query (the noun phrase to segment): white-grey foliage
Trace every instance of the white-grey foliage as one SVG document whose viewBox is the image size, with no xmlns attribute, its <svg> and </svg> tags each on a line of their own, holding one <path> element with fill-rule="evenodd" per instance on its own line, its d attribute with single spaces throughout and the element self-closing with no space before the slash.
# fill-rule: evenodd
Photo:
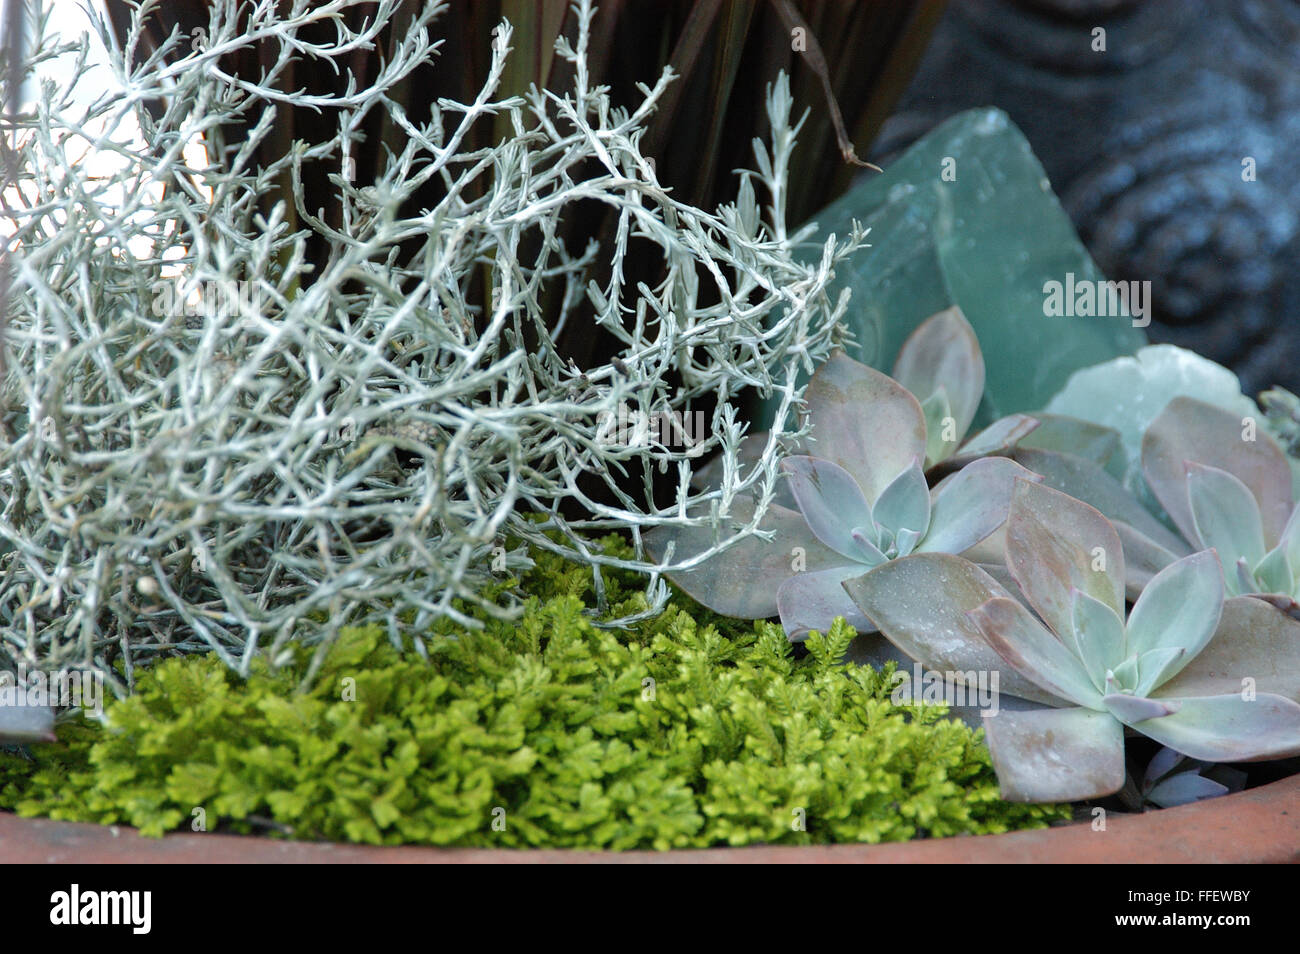
<svg viewBox="0 0 1300 954">
<path fill-rule="evenodd" d="M 20 128 L 20 181 L 0 225 L 15 237 L 15 288 L 3 347 L 7 367 L 0 449 L 0 663 L 110 669 L 169 649 L 212 651 L 241 671 L 262 648 L 277 658 L 289 638 L 325 643 L 343 622 L 386 618 L 393 628 L 458 613 L 454 599 L 475 601 L 495 570 L 524 566 L 526 549 L 497 550 L 508 534 L 592 565 L 645 570 L 652 609 L 666 596 L 655 563 L 610 559 L 588 541 L 615 528 L 639 532 L 656 525 L 716 525 L 718 550 L 753 531 L 763 508 L 741 526 L 725 517 L 738 492 L 770 501 L 779 453 L 797 433 L 798 375 L 830 352 L 847 299 L 827 297 L 832 268 L 863 241 L 861 233 L 832 239 L 804 264 L 784 220 L 784 189 L 794 133 L 785 78 L 769 90 L 770 148 L 755 140 L 757 172 L 743 172 L 738 202 L 709 213 L 674 200 L 636 144 L 670 77 L 667 71 L 634 108 L 620 109 L 588 82 L 585 59 L 593 6 L 577 3 L 577 44 L 556 43 L 577 74 L 572 90 L 503 98 L 496 92 L 512 39 L 508 23 L 490 35 L 492 75 L 473 103 L 442 102 L 428 123 L 415 122 L 389 94 L 416 65 L 437 59 L 437 4 L 417 4 L 416 21 L 373 84 L 338 96 L 289 96 L 289 103 L 337 117 L 338 135 L 323 145 L 296 144 L 271 165 L 251 167 L 252 148 L 272 135 L 278 78 L 293 56 L 318 68 L 365 49 L 401 1 L 262 4 L 238 31 L 233 0 L 218 0 L 202 44 L 176 34 L 163 51 L 113 56 L 118 90 L 76 114 L 50 86 Z M 310 263 L 282 205 L 263 220 L 256 202 L 288 170 L 296 181 L 306 163 L 331 163 L 343 206 L 342 228 L 331 228 L 298 198 L 297 219 L 328 239 L 329 256 Z M 621 406 L 663 419 L 713 395 L 718 409 L 696 442 L 629 441 L 609 425 Z M 352 183 L 344 172 L 362 118 L 384 109 L 406 134 L 377 183 Z M 782 395 L 782 411 L 758 467 L 739 465 L 738 393 L 748 387 Z M 612 246 L 565 249 L 555 235 L 567 209 L 593 199 L 618 210 Z M 616 360 L 579 369 L 563 358 L 565 337 L 594 335 L 598 329 L 621 342 Z M 219 56 L 259 43 L 279 51 L 260 83 L 220 72 Z M 206 136 L 215 157 L 223 124 L 245 121 L 249 140 L 220 168 L 194 161 L 186 145 Z M 623 256 L 659 254 L 667 277 L 654 287 L 624 285 Z M 508 115 L 513 133 L 489 150 L 465 151 L 466 131 Z M 723 484 L 703 491 L 690 484 L 694 465 L 721 449 Z M 666 507 L 649 499 L 650 471 L 675 473 L 680 490 Z M 445 197 L 414 215 L 404 200 L 435 177 Z M 365 33 L 350 33 L 338 15 L 359 3 L 370 15 Z M 310 45 L 299 32 L 329 20 L 338 27 L 334 42 Z M 89 149 L 116 157 L 117 172 L 93 172 L 79 158 Z M 490 273 L 492 301 L 467 301 L 472 274 Z M 581 474 L 594 475 L 611 493 L 593 500 L 576 486 Z M 612 261 L 612 278 L 600 287 L 588 275 L 598 255 Z M 542 310 L 543 288 L 558 289 L 558 309 Z M 129 119 L 140 125 L 138 142 L 120 136 Z M 583 519 L 561 517 L 566 500 Z"/>
</svg>

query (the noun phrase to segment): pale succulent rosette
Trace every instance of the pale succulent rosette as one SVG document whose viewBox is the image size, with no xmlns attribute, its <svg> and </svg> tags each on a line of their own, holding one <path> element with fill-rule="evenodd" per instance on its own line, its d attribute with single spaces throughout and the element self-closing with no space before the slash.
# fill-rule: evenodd
<svg viewBox="0 0 1300 954">
<path fill-rule="evenodd" d="M 1282 450 L 1252 418 L 1242 418 L 1189 397 L 1176 397 L 1152 423 L 1142 439 L 1142 468 L 1147 484 L 1184 537 L 1194 546 L 1216 550 L 1222 562 L 1227 592 L 1231 595 L 1256 595 L 1291 613 L 1300 612 L 1300 512 L 1294 506 L 1291 469 Z"/>
<path fill-rule="evenodd" d="M 1173 562 L 1152 578 L 1125 619 L 1125 558 L 1118 533 L 1096 509 L 1040 484 L 1019 480 L 1013 494 L 1006 529 L 1006 563 L 1024 604 L 975 565 L 950 555 L 920 554 L 890 563 L 846 583 L 846 589 L 892 641 L 933 668 L 968 668 L 991 653 L 1020 679 L 1005 685 L 1009 693 L 1051 703 L 1053 708 L 1000 712 L 984 721 L 1003 797 L 1023 801 L 1079 800 L 1114 793 L 1125 783 L 1124 734 L 1126 726 L 1190 757 L 1211 762 L 1275 759 L 1300 754 L 1300 625 L 1253 597 L 1226 599 L 1217 555 L 1206 549 Z"/>
<path fill-rule="evenodd" d="M 1120 435 L 1112 431 L 1110 444 L 1094 443 L 1086 455 L 1065 450 L 1018 447 L 1011 457 L 1042 476 L 1043 483 L 1096 507 L 1112 522 L 1124 545 L 1128 597 L 1135 598 L 1158 571 L 1195 550 L 1213 549 L 1220 555 L 1228 595 L 1254 595 L 1300 617 L 1300 521 L 1293 501 L 1292 470 L 1284 453 L 1254 415 L 1235 413 L 1185 395 L 1173 398 L 1142 432 L 1140 446 L 1141 495 L 1133 494 L 1104 466 Z M 1177 530 L 1171 530 L 1160 518 L 1166 518 Z"/>
<path fill-rule="evenodd" d="M 1014 480 L 1035 476 L 1006 457 L 986 457 L 971 461 L 930 488 L 925 463 L 1004 450 L 1037 423 L 1020 415 L 997 423 L 965 445 L 960 444 L 978 406 L 983 387 L 983 363 L 973 333 L 954 308 L 928 319 L 909 339 L 899 357 L 899 371 L 926 393 L 929 411 L 897 381 L 839 352 L 816 370 L 805 393 L 811 431 L 801 450 L 781 463 L 787 478 L 786 493 L 769 505 L 760 527 L 769 535 L 744 540 L 717 557 L 690 566 L 692 555 L 706 551 L 713 537 L 698 528 L 659 528 L 644 537 L 654 558 L 685 566 L 665 574 L 696 600 L 718 613 L 744 618 L 779 616 L 790 639 L 801 639 L 813 630 L 824 631 L 841 615 L 860 632 L 876 628 L 847 595 L 841 583 L 872 568 L 912 553 L 961 553 L 988 537 L 1004 523 Z M 732 512 L 739 521 L 753 517 L 754 501 L 737 497 Z M 927 417 L 942 431 L 940 441 L 931 440 Z"/>
</svg>

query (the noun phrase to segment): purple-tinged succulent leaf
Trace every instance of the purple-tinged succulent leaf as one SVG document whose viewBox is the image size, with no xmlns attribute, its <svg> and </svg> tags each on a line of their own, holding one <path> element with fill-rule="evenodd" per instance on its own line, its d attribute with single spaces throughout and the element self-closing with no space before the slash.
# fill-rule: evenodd
<svg viewBox="0 0 1300 954">
<path fill-rule="evenodd" d="M 1143 785 L 1149 786 L 1157 782 L 1176 768 L 1186 758 L 1180 753 L 1167 747 L 1161 747 L 1149 762 L 1143 778 Z"/>
<path fill-rule="evenodd" d="M 962 553 L 986 538 L 1005 522 L 1016 479 L 1037 480 L 1037 476 L 1007 458 L 992 457 L 975 461 L 944 480 L 934 491 L 930 517 L 930 529 L 917 549 L 924 552 Z"/>
<path fill-rule="evenodd" d="M 1176 525 L 1189 540 L 1196 534 L 1186 487 L 1186 463 L 1193 462 L 1208 465 L 1233 474 L 1249 488 L 1258 505 L 1266 542 L 1276 542 L 1292 510 L 1291 470 L 1282 451 L 1262 428 L 1257 429 L 1227 411 L 1188 397 L 1174 398 L 1146 430 L 1142 444 L 1142 469 L 1148 485 Z"/>
<path fill-rule="evenodd" d="M 1012 457 L 1041 476 L 1043 484 L 1094 507 L 1110 521 L 1120 538 L 1125 558 L 1125 588 L 1127 598 L 1135 599 L 1153 576 L 1166 566 L 1190 552 L 1187 543 L 1157 520 L 1122 484 L 1096 463 L 1074 454 L 1020 446 Z"/>
<path fill-rule="evenodd" d="M 1282 696 L 1261 692 L 1249 700 L 1240 694 L 1203 697 L 1165 697 L 1160 699 L 1176 710 L 1158 718 L 1126 723 L 1139 732 L 1192 758 L 1215 762 L 1253 761 L 1284 758 L 1300 755 L 1300 704 Z"/>
<path fill-rule="evenodd" d="M 960 467 L 981 458 L 1007 454 L 1040 425 L 1035 417 L 1022 414 L 1012 414 L 995 421 L 969 439 L 951 456 L 942 463 L 949 467 Z"/>
<path fill-rule="evenodd" d="M 1103 702 L 1107 711 L 1126 725 L 1164 717 L 1177 711 L 1177 704 L 1170 700 L 1155 700 L 1136 695 L 1121 693 L 1110 693 L 1104 697 Z"/>
<path fill-rule="evenodd" d="M 1228 766 L 1189 759 L 1171 748 L 1161 747 L 1152 758 L 1144 774 L 1141 787 L 1146 801 L 1161 807 L 1170 807 L 1241 790 L 1246 783 L 1246 773 Z"/>
<path fill-rule="evenodd" d="M 1107 671 L 1114 663 L 1127 655 L 1127 645 L 1124 621 L 1108 606 L 1076 589 L 1072 593 L 1071 628 L 1068 632 L 1073 640 L 1075 651 L 1086 670 L 1094 688 L 1100 692 L 1105 690 Z"/>
<path fill-rule="evenodd" d="M 1129 615 L 1127 628 L 1128 650 L 1141 656 L 1153 650 L 1175 648 L 1187 651 L 1176 668 L 1161 673 L 1163 681 L 1169 679 L 1209 644 L 1219 626 L 1224 598 L 1224 584 L 1218 559 L 1213 551 L 1205 550 L 1175 562 L 1154 577 L 1138 599 Z M 1144 682 L 1147 674 L 1143 671 L 1140 681 Z"/>
<path fill-rule="evenodd" d="M 1021 446 L 1011 456 L 1030 470 L 1041 475 L 1043 484 L 1077 499 L 1096 509 L 1114 524 L 1124 522 L 1160 547 L 1179 557 L 1192 552 L 1186 542 L 1157 519 L 1114 477 L 1098 464 L 1081 456 L 1067 452 L 1039 449 Z"/>
<path fill-rule="evenodd" d="M 860 632 L 872 631 L 877 627 L 849 598 L 842 585 L 845 580 L 861 574 L 864 568 L 860 563 L 811 572 L 797 573 L 784 582 L 777 593 L 777 605 L 783 628 L 791 641 L 802 641 L 811 630 L 827 633 L 836 617 L 844 617 L 849 626 Z"/>
<path fill-rule="evenodd" d="M 1252 568 L 1262 559 L 1266 551 L 1263 526 L 1257 503 L 1249 488 L 1232 474 L 1214 467 L 1190 461 L 1187 466 L 1187 490 L 1190 510 L 1196 534 L 1194 540 L 1202 547 L 1217 550 L 1225 566 L 1234 564 L 1243 557 Z"/>
<path fill-rule="evenodd" d="M 1294 620 L 1300 620 L 1300 603 L 1292 597 L 1285 594 L 1253 593 L 1249 597 L 1269 604 Z"/>
<path fill-rule="evenodd" d="M 1146 799 L 1152 803 L 1163 808 L 1173 807 L 1227 794 L 1230 790 L 1227 786 L 1199 774 L 1193 770 L 1178 773 L 1156 784 L 1146 795 Z"/>
<path fill-rule="evenodd" d="M 892 479 L 925 453 L 925 419 L 916 398 L 893 379 L 838 352 L 815 371 L 805 392 L 811 426 L 808 453 L 835 462 L 852 474 L 868 501 L 875 501 Z"/>
<path fill-rule="evenodd" d="M 1007 664 L 1022 676 L 1053 695 L 1090 708 L 1101 709 L 1102 693 L 1093 685 L 1083 664 L 1056 636 L 1039 622 L 1022 604 L 1007 596 L 999 596 L 991 599 L 969 612 L 968 617 L 988 643 Z"/>
<path fill-rule="evenodd" d="M 1218 627 L 1209 643 L 1176 674 L 1154 691 L 1157 696 L 1213 696 L 1238 693 L 1250 688 L 1300 701 L 1300 623 L 1262 600 L 1251 596 L 1225 599 Z"/>
<path fill-rule="evenodd" d="M 1105 796 L 1118 791 L 1125 782 L 1123 725 L 1107 713 L 1085 708 L 1065 708 L 1022 712 L 1003 711 L 983 721 L 1002 799 L 1021 802 L 1075 801 Z"/>
<path fill-rule="evenodd" d="M 1069 496 L 1036 483 L 1022 480 L 1016 482 L 1006 527 L 1006 564 L 1032 606 L 1054 632 L 1069 633 L 1071 622 L 1071 591 L 1074 587 L 1100 601 L 1122 616 L 1125 604 L 1125 566 L 1121 542 L 1112 525 L 1097 510 Z"/>
<path fill-rule="evenodd" d="M 1120 539 L 1125 556 L 1126 586 L 1127 599 L 1135 600 L 1158 573 L 1178 559 L 1177 555 L 1154 541 L 1122 520 L 1111 519 L 1112 523 Z"/>
<path fill-rule="evenodd" d="M 868 573 L 846 581 L 843 589 L 894 645 L 928 669 L 953 672 L 1000 671 L 999 692 L 1052 705 L 1064 705 L 1063 698 L 1052 695 L 1007 667 L 965 614 L 994 597 L 1006 597 L 1008 592 L 979 567 L 951 554 L 925 553 L 887 562 Z"/>
<path fill-rule="evenodd" d="M 930 525 L 931 502 L 929 489 L 919 456 L 889 483 L 872 505 L 871 511 L 877 525 L 895 535 L 904 530 L 911 530 L 923 535 Z"/>
<path fill-rule="evenodd" d="M 810 572 L 844 564 L 845 558 L 817 540 L 799 512 L 771 504 L 759 525 L 761 529 L 775 532 L 770 541 L 754 536 L 743 539 L 722 553 L 688 570 L 667 572 L 667 576 L 694 599 L 710 609 L 723 615 L 748 619 L 766 618 L 777 615 L 777 593 L 782 583 L 795 573 L 796 560 Z M 669 543 L 674 544 L 672 560 L 675 564 L 685 562 L 713 546 L 713 535 L 707 527 L 657 527 L 643 535 L 646 548 L 655 560 L 663 562 Z M 737 525 L 747 524 L 754 516 L 754 503 L 747 498 L 737 497 L 731 513 Z"/>
<path fill-rule="evenodd" d="M 976 334 L 958 307 L 954 306 L 937 313 L 920 324 L 904 342 L 896 358 L 892 377 L 923 401 L 942 388 L 946 393 L 958 441 L 967 433 L 982 398 L 985 378 L 985 366 Z"/>
<path fill-rule="evenodd" d="M 781 467 L 808 527 L 822 543 L 853 561 L 861 562 L 871 560 L 854 535 L 857 530 L 870 541 L 875 535 L 872 508 L 849 471 L 828 460 L 807 456 L 791 456 L 782 461 Z"/>
<path fill-rule="evenodd" d="M 1119 433 L 1112 428 L 1078 418 L 1063 415 L 1041 412 L 1036 412 L 1034 416 L 1040 424 L 1033 432 L 1019 441 L 1018 448 L 1067 453 L 1104 467 L 1122 445 Z"/>
</svg>

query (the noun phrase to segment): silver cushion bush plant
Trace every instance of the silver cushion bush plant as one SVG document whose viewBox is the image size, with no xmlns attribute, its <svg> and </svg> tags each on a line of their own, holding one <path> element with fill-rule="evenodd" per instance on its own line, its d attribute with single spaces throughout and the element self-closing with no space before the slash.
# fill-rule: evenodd
<svg viewBox="0 0 1300 954">
<path fill-rule="evenodd" d="M 393 14 L 396 0 L 338 0 L 237 12 L 234 0 L 219 0 L 201 42 L 178 34 L 145 58 L 133 41 L 111 56 L 114 84 L 77 75 L 106 89 L 89 108 L 73 109 L 65 91 L 47 85 L 18 135 L 18 178 L 6 210 L 16 285 L 8 309 L 0 448 L 0 667 L 95 668 L 124 693 L 137 665 L 162 651 L 210 651 L 243 674 L 260 650 L 279 660 L 291 638 L 328 644 L 343 624 L 377 619 L 413 632 L 438 615 L 480 626 L 457 602 L 483 603 L 483 583 L 527 564 L 524 545 L 506 553 L 506 536 L 590 565 L 599 593 L 602 566 L 647 572 L 647 614 L 661 606 L 667 592 L 640 540 L 650 527 L 692 528 L 710 538 L 695 556 L 702 560 L 753 534 L 775 492 L 779 454 L 800 432 L 791 410 L 803 391 L 797 380 L 835 347 L 847 296 L 827 296 L 833 267 L 864 240 L 861 233 L 827 239 L 811 263 L 793 253 L 804 234 L 785 226 L 785 181 L 796 132 L 784 76 L 768 92 L 771 146 L 755 141 L 757 172 L 741 172 L 738 202 L 711 212 L 676 202 L 637 143 L 672 76 L 669 70 L 628 109 L 587 80 L 593 4 L 576 3 L 577 37 L 555 45 L 576 76 L 570 92 L 498 97 L 512 32 L 503 21 L 490 38 L 491 77 L 473 102 L 440 101 L 430 116 L 406 116 L 392 92 L 417 64 L 437 59 L 439 3 L 425 4 L 372 83 L 337 96 L 287 96 L 274 85 L 287 68 L 341 70 Z M 379 109 L 405 133 L 377 182 L 351 182 L 349 161 L 359 120 Z M 289 143 L 276 161 L 252 167 L 253 147 L 273 141 L 277 108 L 315 109 L 337 117 L 337 134 L 325 143 Z M 603 202 L 619 212 L 611 247 L 565 248 L 555 237 L 560 219 L 582 202 Z M 738 401 L 746 388 L 778 399 L 782 412 L 755 459 L 740 467 Z M 610 433 L 621 410 L 678 421 L 704 403 L 717 410 L 689 442 Z M 281 204 L 263 218 L 255 199 L 285 179 L 294 183 L 297 220 L 328 241 L 328 256 L 307 262 L 304 231 L 291 231 Z M 328 167 L 342 199 L 342 221 L 326 221 L 300 201 L 304 171 Z M 564 338 L 600 334 L 616 342 L 611 360 L 579 368 L 564 358 Z M 629 255 L 658 256 L 663 280 L 628 288 L 623 265 Z M 636 558 L 609 557 L 587 541 L 614 528 L 631 531 Z M 264 76 L 224 74 L 220 57 L 240 49 L 261 51 Z M 489 149 L 464 150 L 467 130 L 507 118 L 507 134 Z M 692 486 L 693 468 L 714 452 L 726 465 L 707 491 Z M 651 478 L 675 474 L 678 492 L 656 503 Z M 411 194 L 436 182 L 442 200 L 413 209 Z M 365 6 L 366 28 L 350 32 L 340 13 Z M 337 26 L 332 42 L 307 42 L 308 27 Z M 85 153 L 113 157 L 113 172 L 91 171 Z M 224 141 L 220 130 L 244 123 L 247 141 Z M 60 52 L 43 40 L 27 66 Z M 485 275 L 491 298 L 476 301 L 470 291 Z"/>
</svg>

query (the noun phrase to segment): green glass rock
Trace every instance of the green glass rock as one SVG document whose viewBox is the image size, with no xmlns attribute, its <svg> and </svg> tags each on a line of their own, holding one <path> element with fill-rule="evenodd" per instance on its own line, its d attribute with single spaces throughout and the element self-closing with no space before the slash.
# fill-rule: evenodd
<svg viewBox="0 0 1300 954">
<path fill-rule="evenodd" d="M 928 315 L 958 304 L 978 334 L 987 368 L 986 388 L 975 428 L 1009 413 L 1040 410 L 1075 370 L 1133 352 L 1147 342 L 1145 334 L 1126 313 L 1104 317 L 1070 315 L 1075 298 L 1067 298 L 1064 315 L 1047 313 L 1047 282 L 1059 282 L 1065 290 L 1105 279 L 1080 241 L 1024 136 L 1002 111 L 982 108 L 957 115 L 925 136 L 880 175 L 871 174 L 815 217 L 818 239 L 847 233 L 854 219 L 870 229 L 869 244 L 838 270 L 836 285 L 853 289 L 847 320 L 856 340 L 850 355 L 888 373 L 904 339 Z"/>
</svg>

